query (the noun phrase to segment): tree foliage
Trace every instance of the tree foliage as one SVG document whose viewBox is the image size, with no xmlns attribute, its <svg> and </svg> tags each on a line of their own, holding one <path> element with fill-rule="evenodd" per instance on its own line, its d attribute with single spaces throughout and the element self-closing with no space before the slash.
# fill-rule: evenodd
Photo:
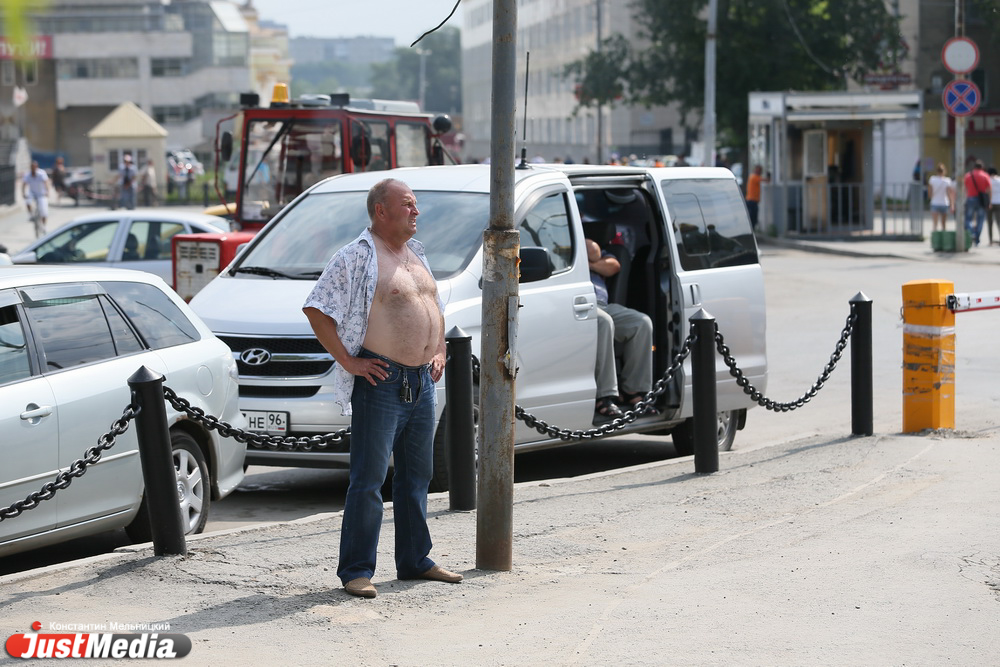
<svg viewBox="0 0 1000 667">
<path fill-rule="evenodd" d="M 745 145 L 748 93 L 752 91 L 783 90 L 843 90 L 849 80 L 861 81 L 866 73 L 891 68 L 906 54 L 897 19 L 888 12 L 884 0 L 717 0 L 716 116 L 720 134 L 728 134 L 736 144 Z M 693 112 L 700 118 L 704 97 L 705 76 L 704 72 L 708 0 L 633 0 L 633 15 L 647 42 L 637 49 L 618 34 L 604 41 L 601 54 L 593 53 L 567 67 L 567 73 L 576 78 L 581 90 L 598 92 L 579 101 L 581 107 L 610 101 L 608 95 L 620 85 L 628 102 L 650 106 L 678 103 L 685 117 Z"/>
<path fill-rule="evenodd" d="M 462 108 L 461 93 L 461 56 L 460 33 L 457 28 L 445 27 L 428 35 L 415 47 L 396 48 L 393 61 L 372 65 L 372 96 L 378 98 L 420 100 L 420 50 L 429 51 L 426 57 L 424 70 L 425 82 L 425 110 L 446 113 L 460 113 Z"/>
</svg>

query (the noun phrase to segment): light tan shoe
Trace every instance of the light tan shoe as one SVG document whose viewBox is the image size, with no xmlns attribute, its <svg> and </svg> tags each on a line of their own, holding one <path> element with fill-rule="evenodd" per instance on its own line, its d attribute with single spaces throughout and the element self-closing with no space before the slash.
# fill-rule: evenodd
<svg viewBox="0 0 1000 667">
<path fill-rule="evenodd" d="M 366 598 L 376 598 L 377 592 L 370 579 L 366 577 L 361 577 L 349 581 L 344 587 L 346 592 L 351 595 Z"/>
<path fill-rule="evenodd" d="M 452 572 L 445 569 L 438 565 L 435 565 L 431 568 L 417 577 L 421 579 L 437 581 L 448 583 L 460 583 L 463 579 L 463 575 Z"/>
</svg>

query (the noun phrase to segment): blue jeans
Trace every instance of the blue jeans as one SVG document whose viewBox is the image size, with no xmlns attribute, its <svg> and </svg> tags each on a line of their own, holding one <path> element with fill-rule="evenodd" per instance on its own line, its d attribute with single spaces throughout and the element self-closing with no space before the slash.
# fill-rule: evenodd
<svg viewBox="0 0 1000 667">
<path fill-rule="evenodd" d="M 343 516 L 338 574 L 344 584 L 356 578 L 373 576 L 383 512 L 382 486 L 387 474 L 391 454 L 394 462 L 393 491 L 393 506 L 395 533 L 395 559 L 398 578 L 415 578 L 435 565 L 428 557 L 432 544 L 426 520 L 427 493 L 433 470 L 433 447 L 436 393 L 428 365 L 409 368 L 363 349 L 358 356 L 381 358 L 389 363 L 388 377 L 373 386 L 364 378 L 356 377 L 352 399 L 351 448 L 349 484 Z M 412 401 L 407 403 L 403 397 L 404 382 L 409 384 Z"/>
<path fill-rule="evenodd" d="M 975 245 L 979 244 L 981 234 L 985 218 L 986 210 L 981 206 L 977 197 L 967 197 L 965 205 L 965 227 L 973 236 L 973 241 Z M 974 215 L 975 217 L 975 227 L 972 226 L 972 221 Z"/>
</svg>

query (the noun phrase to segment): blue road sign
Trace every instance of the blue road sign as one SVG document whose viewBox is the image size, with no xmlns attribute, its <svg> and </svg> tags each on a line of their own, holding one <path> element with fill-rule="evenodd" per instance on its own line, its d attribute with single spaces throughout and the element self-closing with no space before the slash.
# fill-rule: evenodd
<svg viewBox="0 0 1000 667">
<path fill-rule="evenodd" d="M 982 97 L 979 89 L 973 82 L 966 80 L 955 80 L 947 84 L 942 95 L 943 104 L 948 113 L 954 116 L 972 116 L 978 108 Z"/>
</svg>

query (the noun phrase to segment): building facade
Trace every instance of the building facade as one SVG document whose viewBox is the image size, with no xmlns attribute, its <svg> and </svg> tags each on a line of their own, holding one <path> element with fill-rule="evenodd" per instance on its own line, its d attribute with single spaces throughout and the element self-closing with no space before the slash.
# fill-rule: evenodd
<svg viewBox="0 0 1000 667">
<path fill-rule="evenodd" d="M 69 165 L 87 165 L 92 161 L 87 133 L 123 101 L 132 101 L 168 131 L 167 149 L 201 146 L 215 130 L 206 128 L 206 117 L 220 109 L 235 108 L 239 92 L 252 89 L 250 31 L 237 3 L 194 0 L 52 0 L 27 11 L 35 29 L 29 60 L 17 59 L 11 43 L 4 38 L 0 54 L 0 139 L 24 138 L 35 156 L 64 155 Z M 21 105 L 13 101 L 18 88 L 27 95 Z"/>
<path fill-rule="evenodd" d="M 657 155 L 688 155 L 697 133 L 683 126 L 679 112 L 673 107 L 634 108 L 622 105 L 603 106 L 599 123 L 596 109 L 582 109 L 576 114 L 575 82 L 562 74 L 566 66 L 596 48 L 600 39 L 618 33 L 633 41 L 639 41 L 638 27 L 633 19 L 630 3 L 604 0 L 518 0 L 517 47 L 518 134 L 525 125 L 523 115 L 527 108 L 525 137 L 517 137 L 517 147 L 525 146 L 528 156 L 546 160 L 607 161 L 612 155 L 646 157 Z M 464 160 L 484 159 L 490 155 L 493 0 L 467 0 L 463 2 L 462 57 L 463 131 L 465 137 Z M 525 63 L 530 58 L 526 103 L 522 102 L 525 88 Z"/>
</svg>

